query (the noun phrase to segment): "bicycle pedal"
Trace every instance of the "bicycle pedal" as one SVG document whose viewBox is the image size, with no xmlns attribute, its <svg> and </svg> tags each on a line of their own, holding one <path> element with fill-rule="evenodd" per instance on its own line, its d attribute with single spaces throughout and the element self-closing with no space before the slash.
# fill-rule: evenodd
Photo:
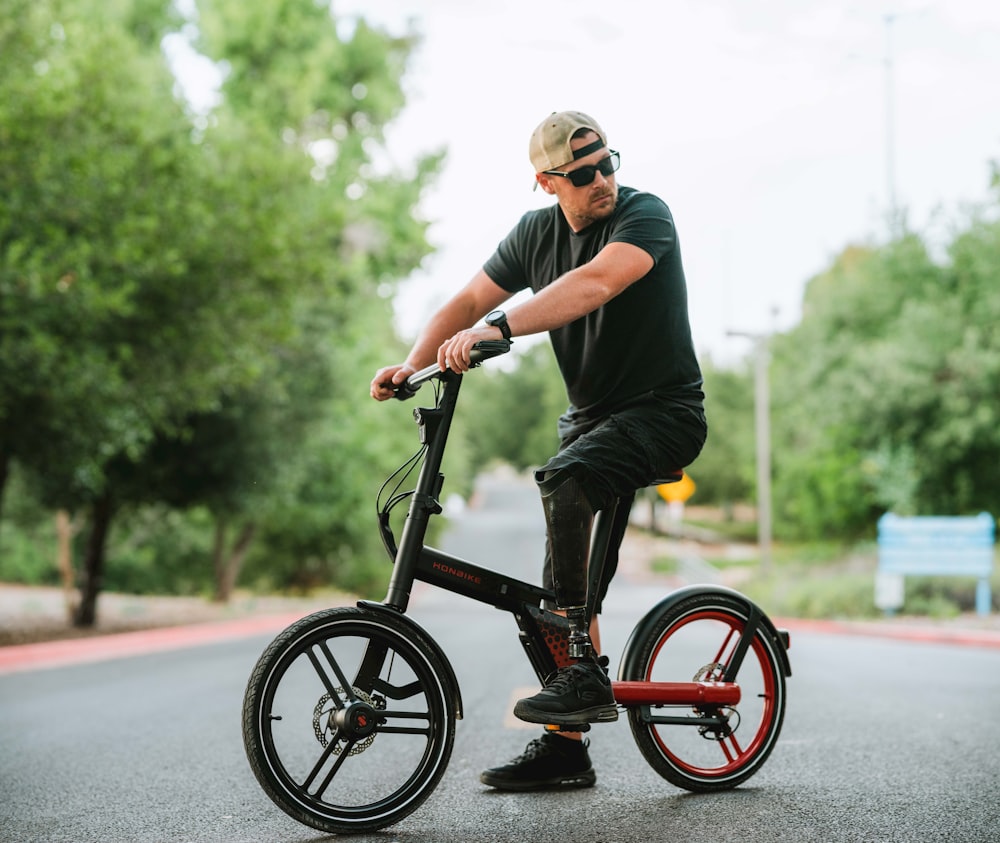
<svg viewBox="0 0 1000 843">
<path fill-rule="evenodd" d="M 591 727 L 589 723 L 583 723 L 581 724 L 545 724 L 544 729 L 549 732 L 577 732 L 581 733 L 590 731 Z"/>
</svg>

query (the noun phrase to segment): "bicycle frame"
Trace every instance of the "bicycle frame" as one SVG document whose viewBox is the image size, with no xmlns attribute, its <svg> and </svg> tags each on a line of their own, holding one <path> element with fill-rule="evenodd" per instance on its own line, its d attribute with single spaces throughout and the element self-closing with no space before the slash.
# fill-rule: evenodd
<svg viewBox="0 0 1000 843">
<path fill-rule="evenodd" d="M 406 385 L 407 398 L 424 382 L 436 376 L 444 384 L 435 408 L 420 407 L 413 411 L 426 450 L 397 547 L 387 512 L 380 513 L 380 527 L 383 540 L 394 566 L 383 605 L 405 614 L 414 581 L 423 582 L 512 613 L 520 630 L 520 640 L 533 667 L 541 682 L 558 667 L 568 662 L 568 656 L 559 645 L 554 649 L 545 641 L 568 636 L 568 623 L 559 615 L 541 608 L 543 601 L 553 599 L 553 592 L 424 545 L 430 517 L 443 511 L 438 500 L 444 480 L 440 470 L 463 376 L 450 370 L 442 372 L 434 365 L 410 377 Z M 740 687 L 733 680 L 762 616 L 751 611 L 745 632 L 724 681 L 660 682 L 612 681 L 616 702 L 627 707 L 670 705 L 733 706 L 740 702 Z M 596 515 L 590 558 L 590 610 L 607 553 L 616 504 Z M 717 718 L 685 718 L 657 717 L 647 712 L 648 722 L 714 726 Z M 510 344 L 504 341 L 491 344 L 474 363 L 505 352 Z"/>
</svg>

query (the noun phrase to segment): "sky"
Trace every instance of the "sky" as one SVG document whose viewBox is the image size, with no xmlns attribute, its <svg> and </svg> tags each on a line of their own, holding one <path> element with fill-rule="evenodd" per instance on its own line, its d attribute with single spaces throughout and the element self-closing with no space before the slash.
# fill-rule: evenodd
<svg viewBox="0 0 1000 843">
<path fill-rule="evenodd" d="M 840 2 L 825 0 L 619 0 L 615 2 L 526 0 L 480 3 L 463 0 L 333 0 L 335 15 L 358 16 L 399 35 L 411 25 L 423 38 L 403 81 L 408 105 L 388 130 L 389 161 L 403 169 L 421 153 L 447 149 L 445 169 L 421 206 L 436 253 L 405 284 L 397 300 L 400 333 L 410 339 L 435 307 L 472 277 L 524 211 L 554 201 L 535 191 L 526 149 L 531 131 L 551 111 L 579 109 L 598 119 L 622 159 L 618 182 L 658 194 L 672 208 L 688 280 L 691 322 L 698 350 L 723 363 L 746 355 L 751 341 L 735 334 L 762 334 L 789 329 L 800 320 L 804 286 L 849 244 L 885 242 L 893 198 L 912 226 L 940 245 L 968 206 L 988 199 L 991 160 L 1000 160 L 1000 3 L 990 0 Z"/>
</svg>

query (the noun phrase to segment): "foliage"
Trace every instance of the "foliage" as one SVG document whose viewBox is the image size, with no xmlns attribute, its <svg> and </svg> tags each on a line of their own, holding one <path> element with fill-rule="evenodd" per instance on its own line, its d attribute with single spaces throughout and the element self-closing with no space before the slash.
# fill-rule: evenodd
<svg viewBox="0 0 1000 843">
<path fill-rule="evenodd" d="M 368 471 L 395 460 L 395 447 L 374 447 L 389 419 L 355 411 L 366 398 L 367 373 L 386 360 L 377 350 L 392 345 L 389 292 L 427 255 L 426 224 L 413 212 L 441 157 L 425 154 L 407 174 L 376 168 L 385 125 L 404 104 L 399 81 L 414 37 L 391 37 L 363 24 L 344 27 L 321 5 L 283 0 L 267 4 L 201 3 L 196 43 L 227 69 L 220 106 L 209 116 L 195 115 L 180 99 L 159 43 L 181 24 L 168 0 L 117 0 L 111 3 L 15 0 L 0 27 L 0 193 L 0 475 L 0 496 L 12 465 L 23 468 L 31 491 L 43 504 L 90 512 L 90 528 L 82 538 L 90 613 L 103 575 L 106 542 L 114 565 L 148 569 L 159 552 L 134 543 L 147 517 L 171 522 L 190 507 L 190 535 L 202 538 L 205 557 L 224 523 L 241 523 L 244 536 L 260 529 L 271 543 L 317 518 L 312 542 L 326 541 L 323 556 L 363 557 L 371 545 L 344 506 L 358 499 L 359 471 L 344 470 L 368 442 Z M 117 515 L 124 533 L 117 541 L 108 530 Z M 333 502 L 321 516 L 313 501 Z M 310 563 L 289 557 L 284 568 Z"/>
<path fill-rule="evenodd" d="M 995 283 L 1000 260 L 1000 224 L 981 213 L 973 216 L 948 245 L 946 263 L 934 262 L 924 239 L 910 231 L 885 246 L 846 248 L 829 270 L 809 282 L 801 325 L 774 342 L 774 426 L 779 447 L 775 449 L 775 495 L 779 529 L 787 535 L 809 536 L 871 534 L 878 515 L 887 510 L 918 514 L 961 514 L 1000 510 L 996 472 L 1000 462 L 1000 420 L 995 396 L 1000 393 L 1000 287 Z"/>
<path fill-rule="evenodd" d="M 185 261 L 173 249 L 193 226 L 201 208 L 181 195 L 176 179 L 192 162 L 184 115 L 170 95 L 172 80 L 163 67 L 150 60 L 119 26 L 107 25 L 109 13 L 87 8 L 73 10 L 58 3 L 38 3 L 25 12 L 19 29 L 8 18 L 2 51 L 5 64 L 0 101 L 0 191 L 5 198 L 0 215 L 0 348 L 4 362 L 0 382 L 0 459 L 32 462 L 52 501 L 64 504 L 100 489 L 103 458 L 109 453 L 140 450 L 155 425 L 166 422 L 172 402 L 204 402 L 213 385 L 209 378 L 190 378 L 192 366 L 179 366 L 164 337 L 156 331 L 157 305 L 183 301 L 189 291 Z M 188 303 L 189 319 L 176 327 L 177 337 L 208 357 L 220 351 L 202 340 L 197 309 Z M 165 295 L 155 302 L 142 300 L 153 289 Z"/>
<path fill-rule="evenodd" d="M 709 434 L 702 452 L 687 471 L 696 484 L 696 491 L 692 501 L 701 504 L 717 504 L 725 506 L 752 498 L 755 488 L 755 458 L 753 373 L 745 364 L 732 370 L 718 367 L 707 357 L 701 360 L 704 381 L 705 409 L 709 427 Z"/>
</svg>

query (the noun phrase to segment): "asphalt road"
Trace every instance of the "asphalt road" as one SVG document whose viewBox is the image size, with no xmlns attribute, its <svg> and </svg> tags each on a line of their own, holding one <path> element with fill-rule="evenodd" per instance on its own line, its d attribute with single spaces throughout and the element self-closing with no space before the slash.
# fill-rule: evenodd
<svg viewBox="0 0 1000 843">
<path fill-rule="evenodd" d="M 687 794 L 664 781 L 642 760 L 624 720 L 594 729 L 591 752 L 599 776 L 596 788 L 568 793 L 502 794 L 478 784 L 479 770 L 517 754 L 537 731 L 509 718 L 510 700 L 534 681 L 507 615 L 425 588 L 414 597 L 411 615 L 442 642 L 462 685 L 467 718 L 459 723 L 453 758 L 439 788 L 417 812 L 390 830 L 349 839 L 368 841 L 559 841 L 587 843 L 618 841 L 995 841 L 1000 839 L 1000 650 L 804 632 L 794 634 L 786 722 L 776 749 L 761 773 L 736 791 L 707 796 Z M 331 839 L 286 817 L 261 792 L 243 756 L 239 711 L 245 682 L 268 637 L 257 636 L 177 650 L 0 676 L 0 841 L 15 843 L 200 843 L 295 843 Z M 459 519 L 445 546 L 450 552 L 534 578 L 540 527 L 535 499 L 505 485 L 484 489 L 482 504 Z M 603 619 L 605 648 L 615 664 L 635 619 L 660 596 L 660 589 L 622 577 L 616 582 Z"/>
</svg>

